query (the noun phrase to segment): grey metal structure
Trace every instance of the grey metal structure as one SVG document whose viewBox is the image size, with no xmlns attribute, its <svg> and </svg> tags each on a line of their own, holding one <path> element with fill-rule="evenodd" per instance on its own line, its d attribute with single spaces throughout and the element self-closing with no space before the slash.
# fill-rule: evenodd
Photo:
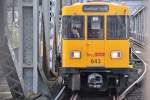
<svg viewBox="0 0 150 100">
<path fill-rule="evenodd" d="M 87 2 L 89 0 L 62 0 L 62 6 L 70 5 L 74 3 L 81 2 Z"/>
<path fill-rule="evenodd" d="M 54 49 L 54 36 L 56 33 L 56 23 L 55 23 L 59 17 L 56 17 L 55 11 L 56 9 L 55 0 L 21 0 L 19 1 L 20 7 L 20 35 L 21 33 L 20 38 L 19 59 L 19 74 L 23 87 L 26 96 L 28 96 L 34 93 L 34 94 L 39 93 L 50 96 L 49 89 L 50 85 L 51 87 L 51 82 L 56 81 L 50 79 L 54 78 L 53 75 L 58 75 L 55 71 L 55 66 L 52 62 L 54 58 L 52 54 L 53 54 Z M 41 59 L 41 63 L 39 60 L 39 49 L 43 49 L 43 47 L 39 47 L 39 42 L 43 43 L 44 48 L 45 51 L 44 51 L 43 55 L 44 58 L 40 58 Z M 40 41 L 40 35 L 43 35 L 44 39 L 44 41 Z M 44 31 L 42 31 L 38 28 L 41 28 L 41 24 L 44 24 L 44 27 L 42 27 Z M 58 12 L 57 15 L 59 14 Z M 43 33 L 38 33 L 41 32 Z"/>
<path fill-rule="evenodd" d="M 24 90 L 26 95 L 29 95 L 33 93 L 37 93 L 38 91 L 38 78 L 37 61 L 37 54 L 38 54 L 37 50 L 38 50 L 37 46 L 38 36 L 37 38 L 38 32 L 38 7 L 39 3 L 38 0 L 19 0 L 20 8 L 20 12 L 19 10 L 20 16 L 20 40 L 19 57 L 19 74 L 23 87 Z"/>
<path fill-rule="evenodd" d="M 132 13 L 132 22 L 131 26 L 132 24 L 132 29 L 131 34 L 134 40 L 135 40 L 139 43 L 143 45 L 145 45 L 145 39 L 146 33 L 145 35 L 146 31 L 146 8 L 144 6 L 140 6 L 137 10 Z"/>
<path fill-rule="evenodd" d="M 19 76 L 18 76 L 16 68 L 17 68 L 14 63 L 13 55 L 12 54 L 13 52 L 10 46 L 7 38 L 6 31 L 5 29 L 7 24 L 5 23 L 7 22 L 6 19 L 7 18 L 6 15 L 7 10 L 6 9 L 6 0 L 0 0 L 0 31 L 1 29 L 0 34 L 0 66 L 4 73 L 5 73 L 5 78 L 6 76 L 7 82 L 8 84 L 12 95 L 14 99 L 24 100 L 23 99 L 25 98 L 24 94 L 19 78 Z"/>
</svg>

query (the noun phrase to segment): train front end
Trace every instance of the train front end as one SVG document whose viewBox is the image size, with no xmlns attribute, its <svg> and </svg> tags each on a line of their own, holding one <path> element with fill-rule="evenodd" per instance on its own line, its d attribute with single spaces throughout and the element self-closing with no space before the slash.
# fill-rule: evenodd
<svg viewBox="0 0 150 100">
<path fill-rule="evenodd" d="M 101 91 L 106 91 L 109 89 L 117 89 L 117 87 L 124 86 L 127 81 L 128 77 L 128 70 L 133 67 L 129 64 L 129 41 L 128 37 L 129 29 L 129 15 L 130 15 L 128 7 L 124 5 L 111 3 L 97 2 L 89 2 L 87 3 L 80 3 L 69 6 L 64 7 L 62 11 L 62 34 L 63 32 L 62 41 L 62 61 L 63 75 L 64 81 L 66 86 L 75 91 L 82 89 L 86 89 L 88 88 L 95 89 Z"/>
</svg>

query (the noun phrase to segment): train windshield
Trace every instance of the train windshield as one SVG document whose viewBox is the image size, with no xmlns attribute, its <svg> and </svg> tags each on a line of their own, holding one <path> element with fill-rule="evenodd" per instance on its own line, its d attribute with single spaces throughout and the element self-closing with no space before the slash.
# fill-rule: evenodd
<svg viewBox="0 0 150 100">
<path fill-rule="evenodd" d="M 89 16 L 88 19 L 88 39 L 90 40 L 94 40 L 92 39 L 96 40 L 94 39 L 100 39 L 100 40 L 104 39 L 104 16 Z"/>
<path fill-rule="evenodd" d="M 77 40 L 84 39 L 84 17 L 82 16 L 64 16 L 62 19 L 62 26 L 63 38 L 66 39 L 70 39 Z"/>
<path fill-rule="evenodd" d="M 117 40 L 121 39 L 119 40 L 124 39 L 128 39 L 129 27 L 129 18 L 126 16 L 108 16 L 107 19 L 107 39 Z"/>
</svg>

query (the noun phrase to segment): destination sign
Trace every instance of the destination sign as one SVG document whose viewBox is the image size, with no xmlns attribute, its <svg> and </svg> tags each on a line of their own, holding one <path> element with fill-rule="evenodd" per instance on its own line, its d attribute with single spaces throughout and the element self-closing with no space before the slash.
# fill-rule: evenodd
<svg viewBox="0 0 150 100">
<path fill-rule="evenodd" d="M 109 8 L 107 5 L 86 5 L 84 6 L 83 7 L 83 11 L 86 12 L 108 12 Z"/>
</svg>

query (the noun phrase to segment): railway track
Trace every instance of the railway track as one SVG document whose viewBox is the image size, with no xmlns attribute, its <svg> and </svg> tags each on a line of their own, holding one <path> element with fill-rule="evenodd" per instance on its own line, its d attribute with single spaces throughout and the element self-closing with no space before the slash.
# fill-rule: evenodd
<svg viewBox="0 0 150 100">
<path fill-rule="evenodd" d="M 67 99 L 62 99 L 65 100 L 118 100 L 114 97 L 116 96 L 110 96 L 103 94 L 102 94 L 95 92 L 84 92 L 86 91 L 82 92 L 84 91 L 78 91 L 80 92 L 75 92 Z"/>
<path fill-rule="evenodd" d="M 65 86 L 64 86 L 56 97 L 55 100 L 92 100 L 90 99 L 95 100 L 128 100 L 130 99 L 125 99 L 128 94 L 129 96 L 129 94 L 134 91 L 132 91 L 137 85 L 138 84 L 144 79 L 147 69 L 146 63 L 144 61 L 140 56 L 139 57 L 133 49 L 132 52 L 137 58 L 138 59 L 141 61 L 141 65 L 140 63 L 139 67 L 135 68 L 137 70 L 143 70 L 139 72 L 140 71 L 137 71 L 137 75 L 132 77 L 135 77 L 133 78 L 131 77 L 132 80 L 130 81 L 128 86 L 127 88 L 123 90 L 123 92 L 117 96 L 110 96 L 103 94 L 98 94 L 97 92 L 93 93 L 94 92 L 90 93 L 81 91 L 77 92 L 72 92 L 67 90 Z M 133 94 L 136 96 L 138 95 Z M 137 100 L 139 99 L 134 99 Z M 133 98 L 132 100 L 134 100 Z"/>
<path fill-rule="evenodd" d="M 95 92 L 84 92 L 86 91 L 82 92 L 84 91 L 73 92 L 69 91 L 71 92 L 65 92 L 68 90 L 64 90 L 64 94 L 63 92 L 60 96 L 59 94 L 59 99 L 57 96 L 57 99 L 55 97 L 55 100 L 112 100 L 117 100 L 115 96 L 108 96 L 108 95 Z"/>
</svg>

